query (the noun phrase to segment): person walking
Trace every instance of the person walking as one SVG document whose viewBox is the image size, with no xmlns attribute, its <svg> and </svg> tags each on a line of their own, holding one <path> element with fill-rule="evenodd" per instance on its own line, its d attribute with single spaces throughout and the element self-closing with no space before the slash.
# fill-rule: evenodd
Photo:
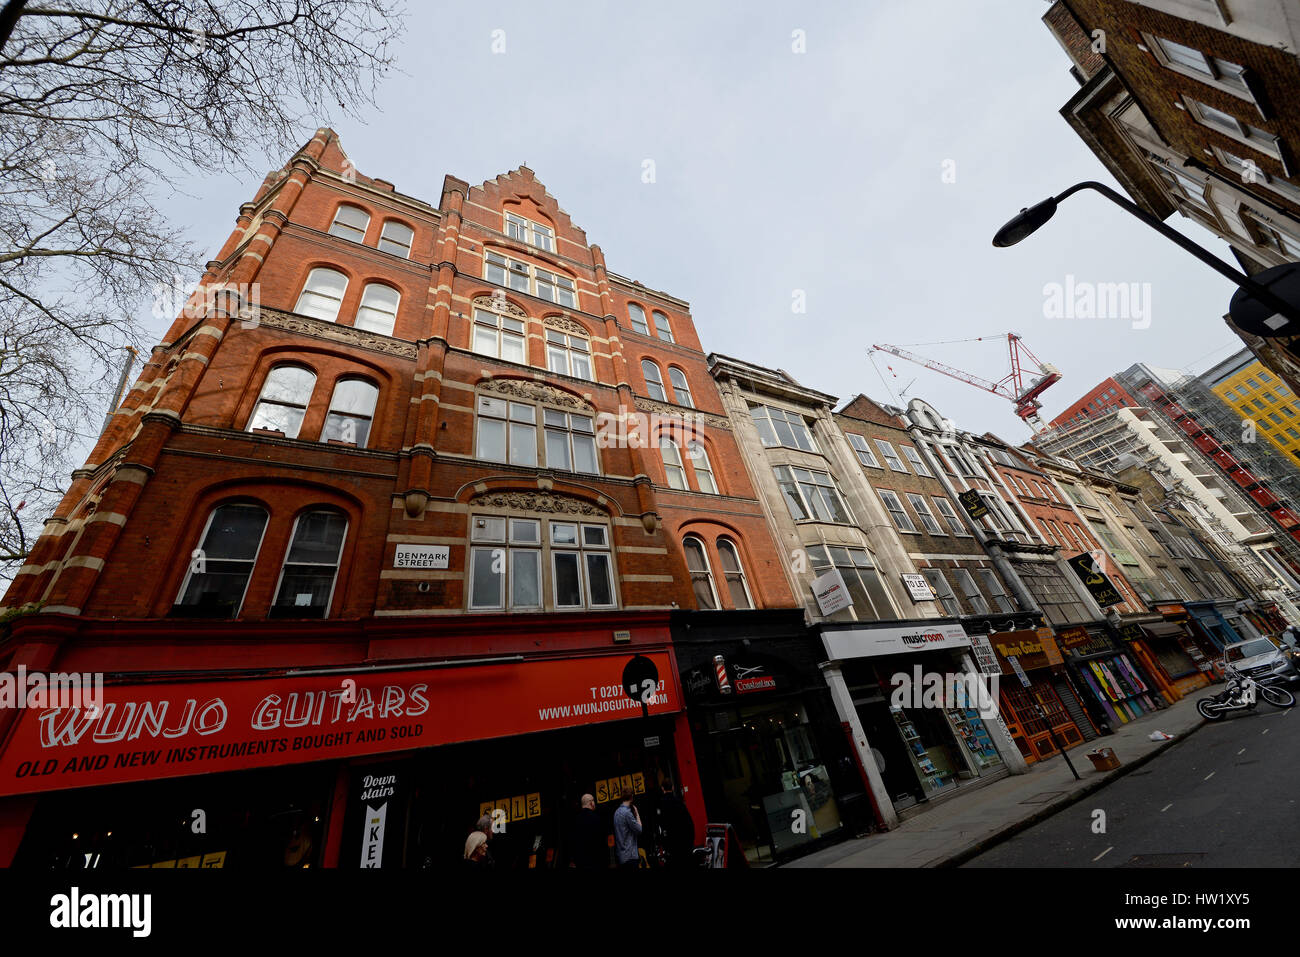
<svg viewBox="0 0 1300 957">
<path fill-rule="evenodd" d="M 677 795 L 671 779 L 666 777 L 662 782 L 662 792 L 656 814 L 659 843 L 665 853 L 665 866 L 670 869 L 677 869 L 689 866 L 694 843 L 694 822 L 682 799 Z"/>
<path fill-rule="evenodd" d="M 619 869 L 635 869 L 639 866 L 638 837 L 642 833 L 643 827 L 639 812 L 634 803 L 635 794 L 632 788 L 624 787 L 621 792 L 621 804 L 614 814 L 613 823 L 616 856 Z"/>
<path fill-rule="evenodd" d="M 581 869 L 607 869 L 609 864 L 609 856 L 606 829 L 597 810 L 594 796 L 588 793 L 581 796 L 579 809 L 573 832 L 573 848 L 571 854 L 571 860 L 574 866 Z"/>
</svg>

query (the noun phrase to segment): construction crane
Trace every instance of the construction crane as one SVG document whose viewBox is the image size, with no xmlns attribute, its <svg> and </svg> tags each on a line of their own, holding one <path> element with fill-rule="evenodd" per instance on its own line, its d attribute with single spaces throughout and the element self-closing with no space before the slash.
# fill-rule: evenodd
<svg viewBox="0 0 1300 957">
<path fill-rule="evenodd" d="M 1061 373 L 1055 366 L 1041 361 L 1025 346 L 1020 336 L 1010 331 L 1005 334 L 1010 361 L 1010 371 L 1000 379 L 991 381 L 940 362 L 914 354 L 899 346 L 886 344 L 873 344 L 871 351 L 882 351 L 910 361 L 1009 400 L 1015 405 L 1015 414 L 1027 423 L 1036 433 L 1047 429 L 1038 412 L 1042 405 L 1038 398 L 1046 389 L 1061 379 Z M 999 336 L 984 336 L 961 340 L 948 340 L 947 342 L 974 342 L 1003 337 Z M 1028 359 L 1039 374 L 1026 370 Z M 912 345 L 937 345 L 946 343 L 937 342 Z M 1029 378 L 1028 386 L 1024 383 L 1027 374 Z"/>
</svg>

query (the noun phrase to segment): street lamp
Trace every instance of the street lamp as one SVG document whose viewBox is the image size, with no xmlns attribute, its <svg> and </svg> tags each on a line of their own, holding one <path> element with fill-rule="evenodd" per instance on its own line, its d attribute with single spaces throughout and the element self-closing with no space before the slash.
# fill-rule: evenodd
<svg viewBox="0 0 1300 957">
<path fill-rule="evenodd" d="M 1273 293 L 1265 286 L 1228 264 L 1105 185 L 1094 181 L 1087 181 L 1073 185 L 1055 197 L 1051 197 L 1031 207 L 1025 208 L 998 230 L 993 239 L 993 246 L 1007 247 L 1018 243 L 1044 225 L 1055 213 L 1059 203 L 1080 190 L 1089 189 L 1099 193 L 1169 239 L 1230 280 L 1251 297 L 1300 329 L 1300 308 Z"/>
</svg>

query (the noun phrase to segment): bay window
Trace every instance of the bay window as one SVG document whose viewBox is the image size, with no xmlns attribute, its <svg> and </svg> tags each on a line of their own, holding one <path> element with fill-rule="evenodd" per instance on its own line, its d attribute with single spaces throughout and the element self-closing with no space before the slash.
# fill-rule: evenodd
<svg viewBox="0 0 1300 957">
<path fill-rule="evenodd" d="M 809 520 L 847 524 L 852 523 L 852 517 L 837 488 L 831 475 L 825 472 L 792 466 L 776 466 L 774 470 L 777 481 L 792 517 L 797 521 Z"/>
<path fill-rule="evenodd" d="M 794 448 L 809 452 L 819 452 L 804 418 L 798 413 L 768 406 L 757 405 L 750 407 L 750 413 L 759 434 L 762 444 L 766 447 L 781 447 Z"/>
</svg>

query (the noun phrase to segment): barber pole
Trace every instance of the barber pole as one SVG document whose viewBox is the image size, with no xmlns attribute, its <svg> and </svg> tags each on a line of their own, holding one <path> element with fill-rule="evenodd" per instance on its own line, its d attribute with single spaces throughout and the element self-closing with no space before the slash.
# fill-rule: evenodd
<svg viewBox="0 0 1300 957">
<path fill-rule="evenodd" d="M 717 684 L 720 692 L 724 694 L 732 694 L 732 688 L 727 674 L 725 658 L 721 655 L 715 655 L 714 659 Z"/>
</svg>

